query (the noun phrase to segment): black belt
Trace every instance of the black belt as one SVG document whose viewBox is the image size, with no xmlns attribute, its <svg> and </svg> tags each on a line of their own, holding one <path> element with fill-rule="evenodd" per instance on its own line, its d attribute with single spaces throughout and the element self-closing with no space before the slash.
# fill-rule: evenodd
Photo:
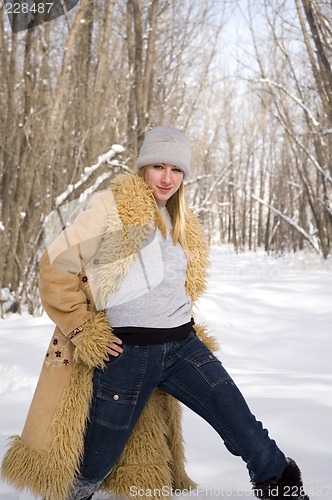
<svg viewBox="0 0 332 500">
<path fill-rule="evenodd" d="M 135 327 L 113 327 L 113 333 L 123 341 L 123 343 L 133 345 L 140 345 L 159 344 L 183 339 L 187 337 L 190 331 L 194 330 L 193 325 L 195 320 L 191 319 L 191 321 L 185 324 L 171 328 L 157 328 Z"/>
</svg>

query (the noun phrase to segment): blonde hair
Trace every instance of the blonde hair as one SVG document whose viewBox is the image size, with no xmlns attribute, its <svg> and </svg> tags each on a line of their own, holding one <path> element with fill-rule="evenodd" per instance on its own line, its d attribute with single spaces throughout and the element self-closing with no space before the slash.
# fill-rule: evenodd
<svg viewBox="0 0 332 500">
<path fill-rule="evenodd" d="M 172 223 L 172 237 L 173 243 L 175 246 L 179 242 L 188 257 L 190 253 L 186 237 L 186 218 L 187 210 L 184 191 L 183 181 L 175 194 L 166 202 L 166 206 L 170 215 Z M 166 233 L 164 224 L 158 209 L 157 218 L 157 224 L 162 233 L 164 238 L 166 237 Z M 137 174 L 145 180 L 145 167 L 142 167 Z"/>
</svg>

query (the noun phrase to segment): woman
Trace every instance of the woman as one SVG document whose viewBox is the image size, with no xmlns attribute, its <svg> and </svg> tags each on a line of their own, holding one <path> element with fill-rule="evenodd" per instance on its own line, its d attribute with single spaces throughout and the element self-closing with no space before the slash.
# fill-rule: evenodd
<svg viewBox="0 0 332 500">
<path fill-rule="evenodd" d="M 215 428 L 232 454 L 245 460 L 256 497 L 261 499 L 286 498 L 309 499 L 304 493 L 299 469 L 293 460 L 287 459 L 250 411 L 241 394 L 219 360 L 212 354 L 215 344 L 192 319 L 192 306 L 205 289 L 207 258 L 205 238 L 195 216 L 185 205 L 183 180 L 190 172 L 191 151 L 187 136 L 177 128 L 155 127 L 147 133 L 137 161 L 138 173 L 125 174 L 114 180 L 110 190 L 96 194 L 85 211 L 78 216 L 73 225 L 62 232 L 43 255 L 40 265 L 40 291 L 45 309 L 57 326 L 51 342 L 22 436 L 16 436 L 4 459 L 2 470 L 4 477 L 18 487 L 26 487 L 50 500 L 87 500 L 99 489 L 130 496 L 132 486 L 150 496 L 152 491 L 166 494 L 174 489 L 190 489 L 196 486 L 185 474 L 178 399 L 200 415 Z"/>
</svg>

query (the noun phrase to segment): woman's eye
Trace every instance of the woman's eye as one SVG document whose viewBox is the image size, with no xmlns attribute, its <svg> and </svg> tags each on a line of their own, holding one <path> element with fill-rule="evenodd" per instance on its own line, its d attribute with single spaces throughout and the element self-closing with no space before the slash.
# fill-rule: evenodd
<svg viewBox="0 0 332 500">
<path fill-rule="evenodd" d="M 162 169 L 163 167 L 163 165 L 154 165 L 154 168 L 157 169 Z"/>
</svg>

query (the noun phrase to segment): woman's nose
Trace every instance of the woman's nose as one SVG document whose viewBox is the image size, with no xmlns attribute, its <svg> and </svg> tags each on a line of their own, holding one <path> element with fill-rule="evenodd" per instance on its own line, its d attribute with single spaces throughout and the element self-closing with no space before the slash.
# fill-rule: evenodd
<svg viewBox="0 0 332 500">
<path fill-rule="evenodd" d="M 170 183 L 171 181 L 171 170 L 167 167 L 163 169 L 162 180 L 165 183 Z"/>
</svg>

